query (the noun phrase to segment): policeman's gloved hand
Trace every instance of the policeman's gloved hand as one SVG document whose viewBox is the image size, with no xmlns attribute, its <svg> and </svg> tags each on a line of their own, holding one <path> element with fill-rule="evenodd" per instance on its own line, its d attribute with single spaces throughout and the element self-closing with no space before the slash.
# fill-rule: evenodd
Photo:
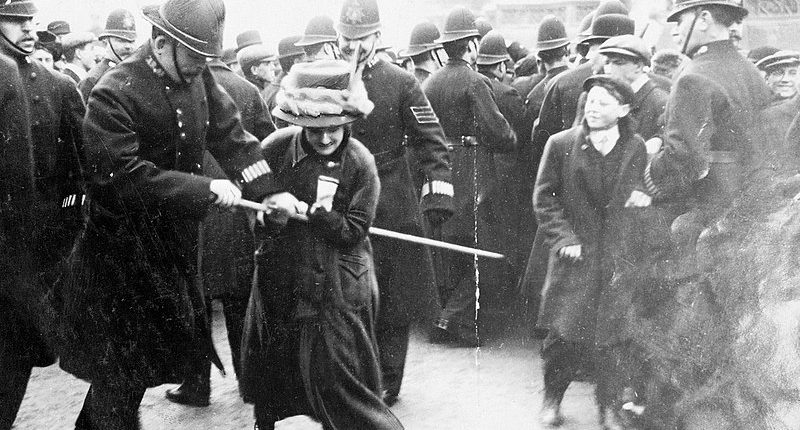
<svg viewBox="0 0 800 430">
<path fill-rule="evenodd" d="M 439 227 L 445 222 L 452 216 L 452 212 L 448 210 L 442 209 L 430 209 L 424 212 L 427 220 L 433 227 Z"/>
</svg>

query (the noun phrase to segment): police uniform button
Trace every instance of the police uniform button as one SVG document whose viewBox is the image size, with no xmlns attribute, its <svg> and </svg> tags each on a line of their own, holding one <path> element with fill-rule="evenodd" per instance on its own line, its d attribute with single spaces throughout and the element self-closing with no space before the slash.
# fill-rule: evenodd
<svg viewBox="0 0 800 430">
<path fill-rule="evenodd" d="M 178 108 L 177 110 L 176 108 L 176 114 L 178 115 L 182 115 L 183 112 L 182 109 Z"/>
<path fill-rule="evenodd" d="M 181 140 L 182 139 L 186 139 L 186 134 L 184 133 L 180 133 Z"/>
<path fill-rule="evenodd" d="M 30 77 L 32 78 L 30 79 L 35 79 L 37 77 L 37 73 L 35 72 L 31 72 Z"/>
<path fill-rule="evenodd" d="M 33 96 L 32 100 L 35 102 L 39 102 L 41 99 L 39 95 L 34 95 L 36 96 Z"/>
<path fill-rule="evenodd" d="M 169 86 L 165 86 L 166 91 L 170 91 L 171 89 L 171 87 Z"/>
<path fill-rule="evenodd" d="M 182 129 L 183 125 L 182 121 L 178 121 L 177 124 L 180 129 L 181 127 Z"/>
</svg>

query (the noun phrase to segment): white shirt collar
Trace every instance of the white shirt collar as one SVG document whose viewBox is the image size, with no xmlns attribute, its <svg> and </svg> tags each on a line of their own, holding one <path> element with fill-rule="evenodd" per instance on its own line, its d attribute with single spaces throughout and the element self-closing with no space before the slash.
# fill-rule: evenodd
<svg viewBox="0 0 800 430">
<path fill-rule="evenodd" d="M 70 70 L 74 72 L 78 77 L 80 82 L 81 81 L 83 80 L 88 76 L 88 72 L 82 67 L 77 66 L 71 63 L 66 63 L 65 68 Z"/>
<path fill-rule="evenodd" d="M 631 83 L 631 86 L 635 94 L 636 93 L 651 79 L 650 78 L 646 73 L 643 73 L 636 79 Z"/>
<path fill-rule="evenodd" d="M 604 156 L 611 152 L 615 146 L 620 136 L 619 130 L 617 124 L 606 130 L 589 131 L 589 139 L 595 149 Z"/>
</svg>

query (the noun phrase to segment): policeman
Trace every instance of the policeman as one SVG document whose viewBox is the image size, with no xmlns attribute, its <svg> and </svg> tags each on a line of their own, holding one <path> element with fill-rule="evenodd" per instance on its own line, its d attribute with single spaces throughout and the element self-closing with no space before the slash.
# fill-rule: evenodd
<svg viewBox="0 0 800 430">
<path fill-rule="evenodd" d="M 240 376 L 240 348 L 245 314 L 252 282 L 254 245 L 245 212 L 211 211 L 201 225 L 200 240 L 201 244 L 198 265 L 206 299 L 207 319 L 211 321 L 212 299 L 221 300 L 235 375 Z M 240 113 L 243 128 L 261 141 L 275 130 L 271 117 L 257 88 L 232 70 L 216 57 L 207 64 L 218 83 L 232 98 Z M 208 406 L 210 399 L 210 373 L 212 364 L 210 360 L 192 360 L 187 365 L 187 372 L 180 387 L 166 391 L 166 398 L 172 402 L 194 406 Z M 227 179 L 227 175 L 213 156 L 206 152 L 203 158 L 203 175 L 217 179 Z"/>
<path fill-rule="evenodd" d="M 639 37 L 632 35 L 623 35 L 610 38 L 600 46 L 599 53 L 606 57 L 604 72 L 631 85 L 635 93 L 634 100 L 630 107 L 629 117 L 633 120 L 635 131 L 646 141 L 661 134 L 662 120 L 668 96 L 667 92 L 656 85 L 644 69 L 650 64 L 651 51 L 644 41 Z"/>
<path fill-rule="evenodd" d="M 455 216 L 443 225 L 442 234 L 445 240 L 474 247 L 483 242 L 486 212 L 484 203 L 494 180 L 494 153 L 510 152 L 516 149 L 516 135 L 497 107 L 490 80 L 472 69 L 477 59 L 478 51 L 478 35 L 474 16 L 467 8 L 457 7 L 448 14 L 442 37 L 438 40 L 443 46 L 449 58 L 447 64 L 426 81 L 424 90 L 442 124 L 453 161 L 453 170 L 455 193 Z M 476 269 L 473 256 L 447 252 L 445 256 L 445 270 L 449 271 L 445 288 L 440 293 L 442 308 L 431 336 L 433 341 L 454 340 L 465 346 L 476 346 L 480 344 L 476 321 Z"/>
<path fill-rule="evenodd" d="M 95 64 L 94 47 L 93 43 L 97 40 L 96 36 L 92 33 L 88 32 L 73 32 L 62 36 L 61 43 L 65 63 L 62 72 L 73 80 L 75 85 L 88 76 L 88 72 Z"/>
<path fill-rule="evenodd" d="M 333 19 L 325 15 L 321 15 L 312 18 L 307 25 L 302 38 L 296 42 L 296 46 L 302 47 L 305 52 L 305 61 L 313 61 L 319 59 L 338 59 L 340 55 L 337 43 L 338 37 L 334 24 Z"/>
<path fill-rule="evenodd" d="M 127 60 L 108 71 L 92 90 L 84 124 L 87 158 L 90 171 L 88 220 L 73 253 L 65 285 L 63 330 L 64 344 L 60 364 L 63 369 L 92 383 L 75 427 L 111 429 L 138 428 L 137 411 L 146 388 L 180 380 L 185 362 L 203 356 L 221 366 L 211 342 L 202 291 L 196 286 L 199 223 L 212 205 L 229 208 L 242 197 L 259 200 L 277 191 L 268 165 L 259 152 L 257 139 L 243 130 L 236 105 L 207 68 L 207 59 L 220 56 L 225 9 L 222 0 L 168 0 L 160 5 L 145 7 L 144 16 L 154 27 L 148 43 Z M 204 150 L 216 158 L 230 180 L 204 177 L 202 167 Z M 280 214 L 296 211 L 296 200 L 283 192 L 282 201 L 262 200 Z"/>
<path fill-rule="evenodd" d="M 408 47 L 400 52 L 400 55 L 404 57 L 410 57 L 414 65 L 414 74 L 421 85 L 431 74 L 442 66 L 441 56 L 438 51 L 443 47 L 434 41 L 440 37 L 440 33 L 435 24 L 428 22 L 424 22 L 416 25 L 412 30 Z"/>
<path fill-rule="evenodd" d="M 703 247 L 703 241 L 714 241 L 716 221 L 742 189 L 742 180 L 757 167 L 751 155 L 760 146 L 753 140 L 757 131 L 754 125 L 757 113 L 771 98 L 771 92 L 753 65 L 738 52 L 729 37 L 729 26 L 743 19 L 748 13 L 739 0 L 678 0 L 667 21 L 677 23 L 677 38 L 690 59 L 674 82 L 666 110 L 666 120 L 662 146 L 645 168 L 644 179 L 648 195 L 635 192 L 628 203 L 646 203 L 651 197 L 656 207 L 668 210 L 669 220 L 680 214 L 672 223 L 672 235 L 678 247 L 677 261 L 681 262 L 679 272 L 670 276 L 675 280 L 688 282 L 697 278 L 704 280 L 710 267 L 705 268 L 697 257 L 696 250 Z M 723 315 L 703 316 L 703 306 L 689 308 L 694 313 L 686 316 L 687 321 L 715 320 L 715 326 L 688 326 L 689 336 L 738 328 L 725 325 Z M 669 423 L 671 401 L 660 398 L 648 398 L 646 428 L 663 428 L 658 423 Z M 712 369 L 723 364 L 725 354 L 703 354 L 698 367 Z M 687 351 L 695 351 L 709 346 L 688 344 Z M 712 284 L 711 288 L 728 288 L 727 284 L 716 286 Z M 692 381 L 699 386 L 706 381 L 701 379 Z"/>
<path fill-rule="evenodd" d="M 360 119 L 352 124 L 353 137 L 365 144 L 375 157 L 382 188 L 374 224 L 379 227 L 416 235 L 424 235 L 422 212 L 431 225 L 437 227 L 452 214 L 453 187 L 449 160 L 439 120 L 413 75 L 374 57 L 375 48 L 379 45 L 381 25 L 376 0 L 346 0 L 343 5 L 338 25 L 340 49 L 345 59 L 357 59 L 368 95 L 375 107 L 367 119 Z M 393 403 L 399 394 L 404 370 L 411 321 L 425 314 L 436 300 L 431 255 L 423 246 L 376 237 L 372 240 L 380 294 L 380 306 L 377 328 L 377 338 L 387 403 Z M 414 157 L 426 177 L 421 191 L 415 187 L 409 167 L 410 156 Z"/>
<path fill-rule="evenodd" d="M 267 89 L 276 78 L 278 71 L 277 57 L 273 51 L 263 44 L 259 32 L 255 30 L 250 30 L 242 33 L 237 36 L 237 60 L 244 75 L 247 80 L 258 88 L 266 100 L 268 94 L 266 93 Z"/>
<path fill-rule="evenodd" d="M 488 241 L 484 242 L 488 248 L 500 250 L 510 258 L 503 262 L 492 262 L 481 275 L 483 281 L 488 285 L 496 285 L 501 288 L 491 296 L 502 299 L 507 298 L 508 288 L 516 286 L 523 262 L 531 242 L 524 242 L 521 233 L 523 225 L 521 219 L 523 207 L 530 206 L 530 194 L 521 194 L 522 178 L 519 160 L 519 151 L 505 154 L 495 154 L 497 182 L 489 191 L 487 197 L 487 206 L 491 206 L 490 212 L 494 214 L 494 218 L 488 224 Z M 504 37 L 495 30 L 491 30 L 481 39 L 476 63 L 478 68 L 478 72 L 489 79 L 498 109 L 519 136 L 522 131 L 522 125 L 524 106 L 522 98 L 516 90 L 503 82 L 507 72 L 507 65 L 510 58 Z M 490 296 L 484 293 L 484 297 Z"/>
<path fill-rule="evenodd" d="M 32 176 L 33 166 L 29 120 L 23 86 L 16 63 L 6 55 L 0 53 L 0 79 L 1 83 L 0 134 L 4 135 L 5 154 L 0 163 L 0 192 L 3 198 L 0 214 L 2 221 L 2 239 L 0 243 L 0 262 L 3 266 L 3 283 L 0 289 L 0 342 L 3 346 L 0 355 L 0 429 L 11 429 L 25 393 L 32 365 L 40 354 L 36 350 L 44 346 L 39 329 L 43 326 L 37 319 L 41 311 L 31 305 L 41 300 L 32 275 L 37 269 L 31 266 L 30 245 L 30 232 L 35 219 L 31 210 L 36 202 Z M 49 360 L 49 352 L 42 356 Z"/>
<path fill-rule="evenodd" d="M 40 302 L 46 291 L 53 290 L 60 273 L 62 261 L 67 255 L 81 224 L 80 206 L 83 199 L 81 157 L 83 144 L 81 126 L 85 109 L 79 93 L 70 79 L 59 72 L 52 71 L 30 57 L 35 45 L 33 20 L 38 10 L 32 1 L 14 0 L 0 4 L 0 50 L 15 62 L 22 82 L 20 87 L 29 102 L 30 133 L 34 159 L 33 171 L 37 198 L 33 206 L 37 224 L 29 232 L 28 244 L 32 255 L 32 275 L 36 277 L 28 297 Z M 0 403 L 3 424 L 12 422 L 22 397 L 32 366 L 50 366 L 56 359 L 41 334 L 32 325 L 19 323 L 19 330 L 7 325 L 14 335 L 2 350 L 0 357 L 5 384 L 2 389 L 7 400 Z M 13 112 L 21 125 L 29 121 L 21 116 L 26 108 L 17 102 L 6 107 L 20 109 Z M 4 79 L 14 82 L 13 67 L 5 67 Z M 7 163 L 15 161 L 9 147 Z M 15 139 L 13 149 L 27 151 L 18 147 L 18 143 Z M 30 313 L 22 318 L 32 318 Z M 16 136 L 24 132 L 17 130 Z"/>
<path fill-rule="evenodd" d="M 84 100 L 88 100 L 91 90 L 102 75 L 108 70 L 132 54 L 136 47 L 135 43 L 137 36 L 135 22 L 134 18 L 130 11 L 123 9 L 116 9 L 108 15 L 104 31 L 97 38 L 105 43 L 105 57 L 97 64 L 89 70 L 88 74 L 84 79 L 80 81 L 78 86 Z"/>
</svg>

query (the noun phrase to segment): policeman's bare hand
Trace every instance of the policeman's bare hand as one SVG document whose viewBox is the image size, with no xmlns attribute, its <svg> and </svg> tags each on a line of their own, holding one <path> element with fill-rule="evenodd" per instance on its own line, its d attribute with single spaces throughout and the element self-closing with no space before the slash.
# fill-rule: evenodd
<svg viewBox="0 0 800 430">
<path fill-rule="evenodd" d="M 651 205 L 652 199 L 649 195 L 637 190 L 634 190 L 629 198 L 626 202 L 624 206 L 627 208 L 638 208 L 647 207 Z"/>
<path fill-rule="evenodd" d="M 569 245 L 561 248 L 558 252 L 558 256 L 562 258 L 567 258 L 574 261 L 578 261 L 582 259 L 582 245 Z"/>
<path fill-rule="evenodd" d="M 428 221 L 432 226 L 436 227 L 440 226 L 446 222 L 452 215 L 451 211 L 440 209 L 431 209 L 424 212 Z"/>
<path fill-rule="evenodd" d="M 210 190 L 216 197 L 214 204 L 224 208 L 232 208 L 241 198 L 241 190 L 232 183 L 231 181 L 222 179 L 216 179 L 211 181 L 210 186 Z"/>
</svg>

